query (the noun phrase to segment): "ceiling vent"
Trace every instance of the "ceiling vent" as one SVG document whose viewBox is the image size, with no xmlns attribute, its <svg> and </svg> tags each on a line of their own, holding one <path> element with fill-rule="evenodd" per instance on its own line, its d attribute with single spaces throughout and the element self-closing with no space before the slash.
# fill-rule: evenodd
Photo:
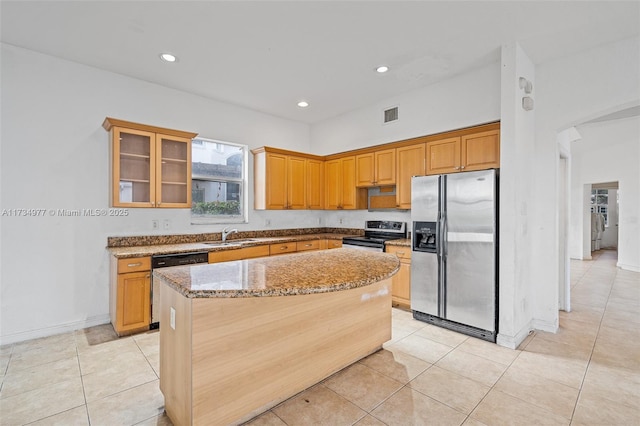
<svg viewBox="0 0 640 426">
<path fill-rule="evenodd" d="M 394 107 L 384 110 L 384 124 L 396 121 L 398 120 L 398 107 Z"/>
</svg>

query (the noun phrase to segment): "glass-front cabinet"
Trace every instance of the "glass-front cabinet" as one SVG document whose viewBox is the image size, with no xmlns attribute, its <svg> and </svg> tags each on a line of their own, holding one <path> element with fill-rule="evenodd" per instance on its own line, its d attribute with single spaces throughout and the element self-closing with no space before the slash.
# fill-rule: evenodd
<svg viewBox="0 0 640 426">
<path fill-rule="evenodd" d="M 188 132 L 166 129 L 118 120 L 106 117 L 102 127 L 111 132 L 112 140 L 112 198 L 111 205 L 117 207 L 150 207 L 191 208 L 191 140 L 197 134 Z"/>
</svg>

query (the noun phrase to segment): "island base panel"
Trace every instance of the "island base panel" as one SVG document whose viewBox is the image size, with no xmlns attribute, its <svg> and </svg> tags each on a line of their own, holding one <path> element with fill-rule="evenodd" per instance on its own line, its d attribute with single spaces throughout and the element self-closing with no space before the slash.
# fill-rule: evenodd
<svg viewBox="0 0 640 426">
<path fill-rule="evenodd" d="M 391 338 L 391 280 L 387 279 L 374 284 L 347 290 L 324 293 L 290 296 L 242 298 L 202 298 L 186 299 L 168 286 L 163 286 L 162 293 L 175 293 L 175 297 L 190 301 L 188 308 L 173 298 L 176 305 L 176 330 L 163 326 L 161 330 L 161 340 L 167 340 L 161 346 L 161 389 L 165 396 L 165 409 L 175 424 L 226 424 L 242 422 L 268 409 L 375 351 Z M 190 310 L 191 326 L 181 329 L 178 323 L 178 309 Z M 190 333 L 192 339 L 189 354 L 173 347 L 185 344 L 186 340 L 175 341 L 182 332 Z M 171 356 L 189 358 L 163 362 L 163 349 L 171 352 Z M 188 373 L 189 362 L 191 374 L 189 380 L 168 377 Z M 181 389 L 175 392 L 162 384 L 164 379 Z M 171 308 L 162 299 L 162 313 Z M 191 413 L 185 413 L 185 405 L 190 405 Z M 175 398 L 181 396 L 190 400 L 185 402 Z M 190 380 L 191 390 L 183 389 Z M 170 365 L 174 362 L 180 367 L 176 370 Z"/>
</svg>

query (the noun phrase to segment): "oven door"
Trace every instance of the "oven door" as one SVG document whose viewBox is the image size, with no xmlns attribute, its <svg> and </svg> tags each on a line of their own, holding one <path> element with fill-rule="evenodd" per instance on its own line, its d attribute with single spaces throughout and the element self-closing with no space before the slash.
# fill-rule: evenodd
<svg viewBox="0 0 640 426">
<path fill-rule="evenodd" d="M 377 241 L 371 241 L 364 238 L 359 238 L 343 238 L 342 248 L 348 248 L 368 251 L 383 252 L 384 250 L 384 243 Z"/>
</svg>

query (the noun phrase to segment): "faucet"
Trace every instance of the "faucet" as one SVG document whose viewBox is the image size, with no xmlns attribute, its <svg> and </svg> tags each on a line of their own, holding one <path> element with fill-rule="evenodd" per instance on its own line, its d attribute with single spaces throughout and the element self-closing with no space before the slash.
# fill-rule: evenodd
<svg viewBox="0 0 640 426">
<path fill-rule="evenodd" d="M 230 230 L 228 228 L 230 227 L 227 227 L 223 229 L 222 234 L 222 242 L 226 242 L 227 236 L 233 233 L 237 233 L 239 231 L 236 229 L 235 228 Z"/>
</svg>

